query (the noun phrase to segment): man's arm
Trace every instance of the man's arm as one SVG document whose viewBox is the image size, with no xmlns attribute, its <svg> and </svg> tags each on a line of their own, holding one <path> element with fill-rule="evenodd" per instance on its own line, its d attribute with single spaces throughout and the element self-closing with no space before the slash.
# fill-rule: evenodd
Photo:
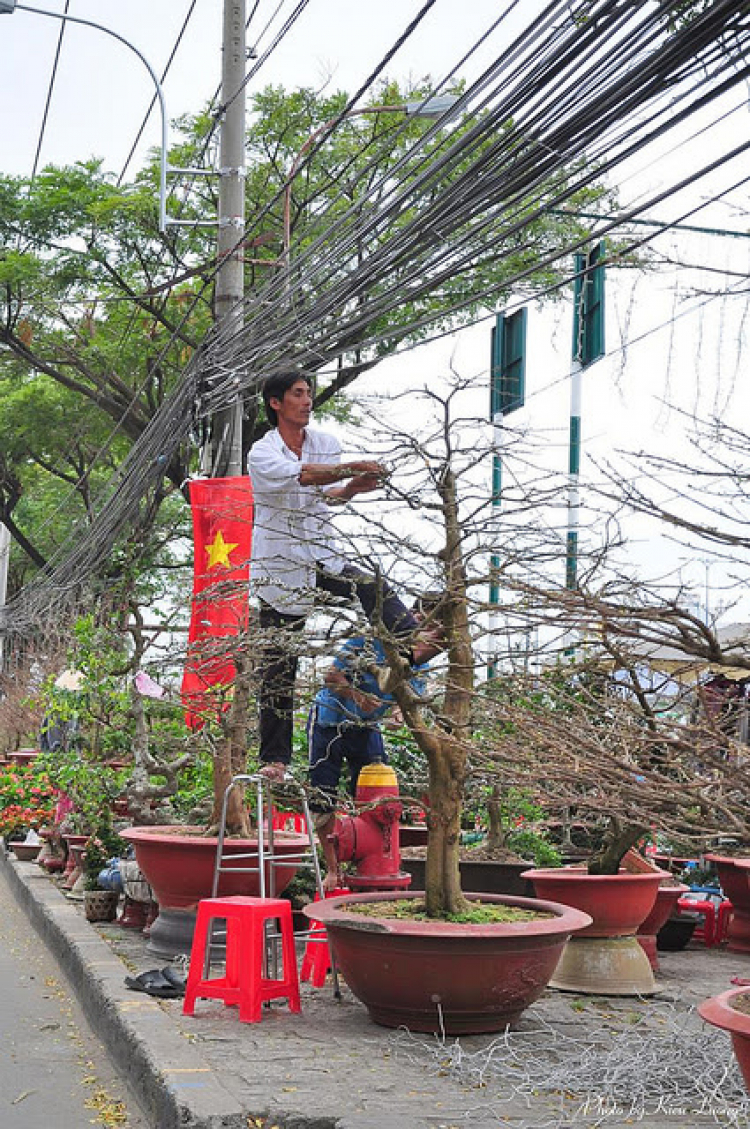
<svg viewBox="0 0 750 1129">
<path fill-rule="evenodd" d="M 325 685 L 330 689 L 344 702 L 349 701 L 365 715 L 373 713 L 380 709 L 384 703 L 377 697 L 358 690 L 351 684 L 343 671 L 335 666 L 330 666 L 325 677 Z"/>
<path fill-rule="evenodd" d="M 365 460 L 358 460 L 337 464 L 311 463 L 301 465 L 297 479 L 302 486 L 331 486 L 346 480 L 346 484 L 326 492 L 329 497 L 347 500 L 357 494 L 374 490 L 388 477 L 389 472 L 383 465 L 375 461 Z"/>
</svg>

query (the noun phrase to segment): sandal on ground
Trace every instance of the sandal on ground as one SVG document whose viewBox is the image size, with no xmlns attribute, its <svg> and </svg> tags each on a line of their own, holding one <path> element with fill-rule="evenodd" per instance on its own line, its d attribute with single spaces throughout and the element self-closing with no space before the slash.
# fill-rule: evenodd
<svg viewBox="0 0 750 1129">
<path fill-rule="evenodd" d="M 161 970 L 161 974 L 167 982 L 175 988 L 180 989 L 183 994 L 186 986 L 186 975 L 170 966 L 166 966 Z"/>
<path fill-rule="evenodd" d="M 143 973 L 136 977 L 125 977 L 125 985 L 132 990 L 142 992 L 158 998 L 178 998 L 184 994 L 184 984 L 179 988 L 159 970 L 152 970 Z"/>
</svg>

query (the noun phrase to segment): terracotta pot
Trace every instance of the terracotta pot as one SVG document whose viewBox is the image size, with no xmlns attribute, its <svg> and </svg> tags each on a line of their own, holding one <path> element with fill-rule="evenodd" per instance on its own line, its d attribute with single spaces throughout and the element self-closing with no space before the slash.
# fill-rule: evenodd
<svg viewBox="0 0 750 1129">
<path fill-rule="evenodd" d="M 583 868 L 575 867 L 529 869 L 521 876 L 532 880 L 538 897 L 557 901 L 574 907 L 590 915 L 593 920 L 591 926 L 580 933 L 581 937 L 617 937 L 634 935 L 654 906 L 660 881 L 671 876 L 662 870 L 635 874 L 622 870 L 616 875 L 590 875 Z"/>
<path fill-rule="evenodd" d="M 539 897 L 555 899 L 584 911 L 593 919 L 590 927 L 581 931 L 565 949 L 550 984 L 558 989 L 586 994 L 619 996 L 650 995 L 657 990 L 650 961 L 634 935 L 654 906 L 660 881 L 671 876 L 667 872 L 659 871 L 635 874 L 622 870 L 616 875 L 590 875 L 581 867 L 527 870 L 524 876 L 531 879 Z"/>
<path fill-rule="evenodd" d="M 120 832 L 122 838 L 133 844 L 137 861 L 162 909 L 195 909 L 200 900 L 211 895 L 217 844 L 217 838 L 204 836 L 201 828 L 178 825 L 127 828 Z M 237 873 L 221 873 L 218 896 L 244 895 L 259 896 L 259 872 L 237 869 Z M 257 867 L 257 839 L 226 839 L 224 846 L 226 855 L 237 856 L 236 868 Z M 310 845 L 307 836 L 289 832 L 276 832 L 274 839 L 276 854 L 299 855 Z M 280 895 L 294 876 L 299 866 L 294 858 L 289 864 L 274 866 L 275 893 Z M 266 863 L 266 881 L 270 889 L 270 866 Z"/>
<path fill-rule="evenodd" d="M 732 1007 L 732 1002 L 742 996 L 750 998 L 750 990 L 746 985 L 730 989 L 719 995 L 706 1000 L 699 1005 L 698 1011 L 702 1018 L 716 1027 L 730 1032 L 734 1051 L 746 1088 L 750 1092 L 750 1016 L 737 1011 Z"/>
<path fill-rule="evenodd" d="M 116 916 L 119 895 L 115 891 L 101 890 L 86 890 L 84 894 L 84 915 L 89 922 L 113 921 Z"/>
<path fill-rule="evenodd" d="M 659 965 L 657 947 L 657 935 L 674 912 L 679 898 L 689 891 L 689 887 L 682 884 L 662 885 L 658 887 L 656 899 L 653 907 L 644 921 L 638 928 L 637 935 L 639 943 L 648 957 L 652 969 L 657 970 Z"/>
<path fill-rule="evenodd" d="M 721 888 L 726 898 L 731 901 L 733 909 L 727 932 L 727 947 L 730 951 L 741 952 L 750 952 L 750 866 L 750 859 L 733 858 L 719 855 L 707 854 L 704 859 L 716 867 Z"/>
<path fill-rule="evenodd" d="M 429 829 L 426 824 L 399 824 L 399 845 L 401 848 L 415 846 L 426 846 L 429 834 Z"/>
<path fill-rule="evenodd" d="M 670 917 L 664 924 L 657 934 L 657 951 L 682 951 L 691 941 L 697 925 L 697 917 L 688 918 L 681 914 L 677 914 Z"/>
<path fill-rule="evenodd" d="M 515 897 L 482 895 L 481 901 L 540 911 L 549 915 L 530 922 L 463 925 L 448 922 L 400 920 L 386 916 L 389 901 L 424 897 L 414 892 L 388 892 L 329 898 L 306 907 L 304 913 L 311 921 L 325 925 L 337 964 L 353 994 L 365 1004 L 373 1021 L 388 1027 L 405 1026 L 415 1031 L 466 1034 L 501 1030 L 518 1019 L 521 1013 L 543 993 L 570 935 L 591 923 L 588 915 L 557 903 Z M 384 916 L 359 916 L 347 911 L 348 904 L 382 902 Z"/>
<path fill-rule="evenodd" d="M 34 844 L 29 844 L 21 842 L 11 844 L 13 852 L 19 861 L 34 861 L 40 852 L 42 847 L 42 843 Z"/>
<path fill-rule="evenodd" d="M 68 889 L 72 888 L 80 872 L 81 866 L 81 855 L 89 838 L 88 834 L 71 834 L 63 834 L 68 849 L 68 853 L 63 875 L 63 886 Z"/>
<path fill-rule="evenodd" d="M 150 903 L 137 900 L 125 895 L 123 901 L 122 911 L 117 921 L 118 925 L 123 928 L 141 931 L 145 928 L 148 920 Z"/>
</svg>

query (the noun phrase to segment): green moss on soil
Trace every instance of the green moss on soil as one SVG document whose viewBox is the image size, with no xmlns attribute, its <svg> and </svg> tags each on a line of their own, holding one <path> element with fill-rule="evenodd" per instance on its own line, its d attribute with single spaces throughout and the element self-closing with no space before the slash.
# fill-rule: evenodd
<svg viewBox="0 0 750 1129">
<path fill-rule="evenodd" d="M 552 917 L 551 913 L 528 910 L 512 906 L 492 903 L 471 902 L 472 908 L 466 913 L 446 916 L 439 918 L 431 918 L 427 915 L 425 901 L 417 899 L 404 899 L 392 901 L 364 903 L 346 906 L 346 912 L 377 918 L 389 917 L 401 920 L 424 921 L 436 920 L 459 924 L 494 924 L 498 923 L 513 924 L 539 920 Z"/>
</svg>

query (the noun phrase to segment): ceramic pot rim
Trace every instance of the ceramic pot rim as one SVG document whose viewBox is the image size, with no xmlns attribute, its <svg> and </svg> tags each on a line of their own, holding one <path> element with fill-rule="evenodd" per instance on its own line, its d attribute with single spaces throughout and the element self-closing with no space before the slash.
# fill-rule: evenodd
<svg viewBox="0 0 750 1129">
<path fill-rule="evenodd" d="M 731 856 L 714 853 L 708 853 L 703 856 L 705 860 L 712 862 L 717 863 L 745 866 L 750 866 L 750 858 L 748 855 L 742 856 Z"/>
<path fill-rule="evenodd" d="M 739 1012 L 731 1006 L 733 1000 L 742 996 L 750 996 L 750 986 L 746 985 L 732 988 L 718 995 L 703 1001 L 698 1007 L 698 1011 L 702 1018 L 718 1028 L 742 1035 L 750 1037 L 750 1015 Z"/>
<path fill-rule="evenodd" d="M 647 872 L 633 873 L 622 869 L 617 875 L 591 875 L 584 868 L 572 867 L 546 868 L 530 869 L 522 873 L 521 877 L 533 881 L 538 878 L 543 880 L 556 879 L 584 882 L 594 885 L 609 882 L 616 879 L 618 883 L 630 881 L 634 883 L 657 880 L 659 883 L 665 879 L 674 877 L 670 872 L 659 869 Z"/>
<path fill-rule="evenodd" d="M 434 920 L 426 921 L 411 921 L 386 917 L 360 916 L 346 912 L 345 905 L 355 903 L 387 902 L 396 900 L 424 898 L 424 891 L 387 891 L 386 892 L 353 894 L 329 898 L 304 907 L 303 911 L 307 917 L 326 926 L 343 927 L 362 932 L 387 933 L 405 936 L 490 937 L 544 936 L 578 932 L 592 924 L 592 918 L 587 913 L 559 903 L 512 895 L 498 895 L 479 893 L 464 893 L 469 901 L 482 901 L 551 914 L 551 917 L 517 923 L 465 924 Z"/>
<path fill-rule="evenodd" d="M 137 844 L 182 845 L 186 841 L 192 844 L 204 844 L 209 846 L 215 851 L 218 841 L 218 836 L 205 836 L 203 827 L 195 825 L 167 824 L 169 825 L 149 825 L 125 828 L 117 833 L 125 840 Z M 274 840 L 287 846 L 309 845 L 307 834 L 279 830 L 274 832 Z M 227 851 L 237 851 L 248 845 L 257 847 L 258 839 L 256 834 L 246 839 L 227 837 L 224 844 Z"/>
</svg>

